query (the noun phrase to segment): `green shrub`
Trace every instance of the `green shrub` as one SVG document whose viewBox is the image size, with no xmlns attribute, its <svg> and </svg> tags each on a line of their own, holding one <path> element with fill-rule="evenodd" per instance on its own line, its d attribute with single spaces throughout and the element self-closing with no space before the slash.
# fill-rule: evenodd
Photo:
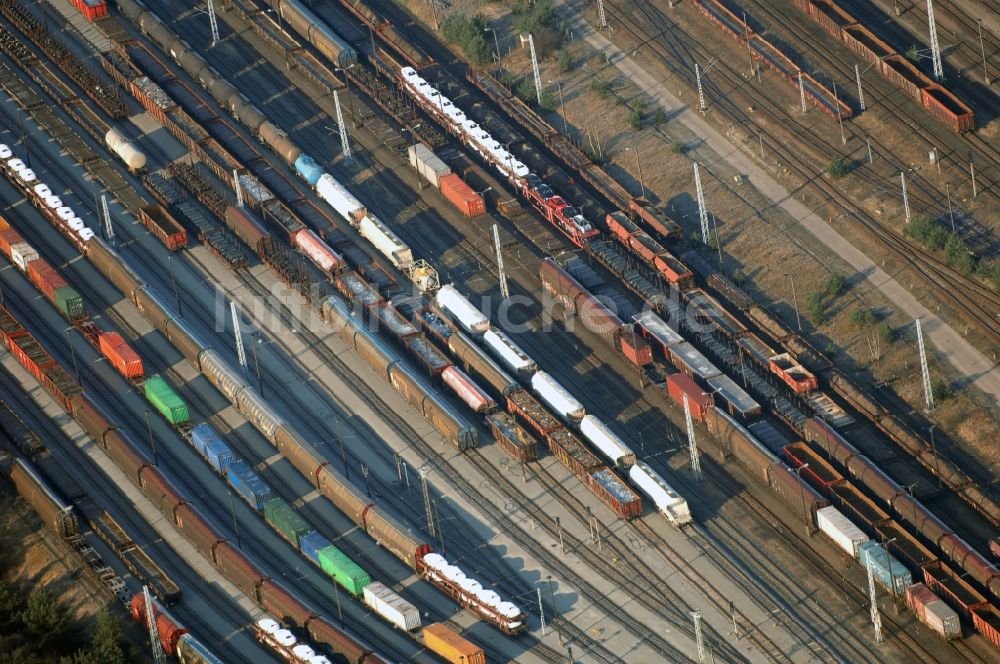
<svg viewBox="0 0 1000 664">
<path fill-rule="evenodd" d="M 533 76 L 527 76 L 520 81 L 516 87 L 516 94 L 524 100 L 529 102 L 536 101 L 537 96 Z"/>
<path fill-rule="evenodd" d="M 931 392 L 935 403 L 943 402 L 953 396 L 953 392 L 948 382 L 943 379 L 938 378 L 933 380 L 931 386 Z"/>
<path fill-rule="evenodd" d="M 806 296 L 805 301 L 806 309 L 810 319 L 818 326 L 826 322 L 826 313 L 821 293 L 811 293 Z"/>
<path fill-rule="evenodd" d="M 992 266 L 990 272 L 990 277 L 993 283 L 994 288 L 998 291 L 1000 291 L 1000 261 L 996 261 Z"/>
<path fill-rule="evenodd" d="M 671 143 L 670 152 L 676 155 L 681 155 L 685 154 L 686 150 L 684 143 L 677 141 Z"/>
<path fill-rule="evenodd" d="M 825 287 L 825 292 L 829 297 L 834 298 L 838 297 L 846 291 L 846 282 L 843 276 L 838 274 L 832 274 L 827 280 Z"/>
<path fill-rule="evenodd" d="M 549 0 L 538 0 L 533 3 L 519 2 L 514 8 L 514 13 L 519 17 L 515 25 L 520 32 L 537 33 L 545 30 L 553 29 L 557 27 L 555 10 Z"/>
<path fill-rule="evenodd" d="M 879 336 L 882 342 L 888 344 L 892 342 L 895 338 L 895 332 L 892 327 L 888 322 L 884 321 L 879 325 L 878 330 Z"/>
<path fill-rule="evenodd" d="M 557 58 L 557 62 L 560 73 L 567 73 L 573 70 L 574 66 L 572 57 L 567 48 L 563 48 L 558 51 Z"/>
<path fill-rule="evenodd" d="M 53 595 L 43 588 L 34 592 L 29 596 L 26 607 L 21 616 L 21 620 L 28 632 L 38 645 L 44 648 L 50 644 L 60 642 L 65 634 L 67 626 L 67 620 L 63 609 L 57 602 Z"/>
<path fill-rule="evenodd" d="M 454 15 L 446 19 L 441 26 L 441 30 L 446 40 L 460 47 L 470 61 L 478 65 L 484 64 L 490 61 L 492 57 L 491 47 L 487 37 L 486 29 L 490 27 L 488 19 L 483 14 L 478 14 L 472 17 L 461 15 Z"/>
<path fill-rule="evenodd" d="M 644 124 L 642 112 L 638 109 L 632 109 L 629 114 L 628 122 L 630 127 L 635 131 L 638 131 L 642 129 Z"/>
<path fill-rule="evenodd" d="M 837 158 L 832 161 L 827 170 L 830 176 L 836 179 L 842 178 L 848 174 L 847 164 L 843 158 Z"/>
<path fill-rule="evenodd" d="M 732 275 L 732 281 L 738 286 L 743 284 L 746 280 L 746 276 L 744 272 L 740 269 L 736 269 Z"/>
<path fill-rule="evenodd" d="M 652 122 L 657 128 L 664 124 L 668 121 L 668 117 L 666 113 L 663 108 L 657 107 L 653 113 L 651 120 Z"/>
<path fill-rule="evenodd" d="M 551 112 L 555 110 L 557 105 L 555 96 L 551 92 L 543 90 L 539 105 L 543 110 Z"/>
<path fill-rule="evenodd" d="M 912 217 L 910 221 L 905 225 L 903 231 L 904 235 L 912 238 L 921 244 L 929 251 L 938 251 L 944 248 L 948 241 L 948 234 L 944 227 L 934 221 L 926 215 L 919 214 Z"/>
<path fill-rule="evenodd" d="M 852 312 L 851 317 L 851 322 L 860 326 L 870 326 L 877 322 L 878 318 L 873 310 L 865 307 L 859 307 Z"/>
<path fill-rule="evenodd" d="M 968 275 L 975 271 L 976 267 L 976 260 L 974 256 L 968 249 L 960 237 L 956 234 L 951 234 L 946 242 L 944 247 L 946 263 L 950 266 L 964 274 Z"/>
<path fill-rule="evenodd" d="M 612 91 L 610 82 L 600 78 L 595 78 L 590 81 L 589 86 L 591 90 L 599 95 L 602 99 L 608 97 Z"/>
</svg>

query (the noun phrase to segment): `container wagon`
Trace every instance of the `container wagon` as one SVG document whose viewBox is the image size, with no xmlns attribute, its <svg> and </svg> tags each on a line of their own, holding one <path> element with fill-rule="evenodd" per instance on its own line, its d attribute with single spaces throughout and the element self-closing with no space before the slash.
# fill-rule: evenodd
<svg viewBox="0 0 1000 664">
<path fill-rule="evenodd" d="M 486 658 L 483 650 L 441 623 L 435 623 L 423 628 L 422 633 L 425 647 L 452 664 L 486 664 Z"/>
</svg>

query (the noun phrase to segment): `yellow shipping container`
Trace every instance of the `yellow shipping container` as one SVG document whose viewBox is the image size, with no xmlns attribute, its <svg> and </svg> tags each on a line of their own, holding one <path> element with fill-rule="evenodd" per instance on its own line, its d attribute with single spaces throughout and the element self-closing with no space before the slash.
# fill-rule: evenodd
<svg viewBox="0 0 1000 664">
<path fill-rule="evenodd" d="M 422 630 L 425 645 L 428 649 L 454 664 L 485 664 L 486 660 L 484 652 L 481 648 L 468 641 L 443 624 L 435 623 L 426 627 Z"/>
</svg>

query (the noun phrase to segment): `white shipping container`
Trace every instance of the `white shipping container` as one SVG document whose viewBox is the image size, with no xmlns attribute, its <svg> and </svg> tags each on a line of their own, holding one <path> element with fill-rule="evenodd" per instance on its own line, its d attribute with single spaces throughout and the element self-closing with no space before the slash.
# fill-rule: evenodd
<svg viewBox="0 0 1000 664">
<path fill-rule="evenodd" d="M 927 625 L 933 630 L 946 638 L 951 639 L 960 637 L 962 632 L 959 615 L 941 599 L 924 605 L 924 618 Z"/>
<path fill-rule="evenodd" d="M 368 213 L 360 222 L 359 233 L 375 246 L 381 253 L 391 260 L 396 267 L 405 270 L 413 264 L 412 252 L 409 246 L 404 243 L 398 236 L 375 216 Z"/>
<path fill-rule="evenodd" d="M 417 143 L 409 146 L 408 151 L 409 162 L 418 172 L 421 176 L 427 180 L 437 188 L 440 188 L 440 178 L 451 173 L 451 169 L 425 145 L 421 143 Z"/>
<path fill-rule="evenodd" d="M 507 335 L 498 329 L 492 328 L 484 333 L 484 342 L 510 369 L 528 375 L 537 371 L 537 363 Z"/>
<path fill-rule="evenodd" d="M 635 463 L 635 454 L 613 431 L 598 418 L 591 414 L 586 414 L 580 422 L 580 430 L 584 437 L 591 443 L 615 465 L 626 465 Z"/>
<path fill-rule="evenodd" d="M 541 399 L 559 414 L 566 418 L 574 420 L 580 420 L 585 416 L 584 406 L 547 373 L 543 371 L 538 371 L 531 378 L 532 387 Z"/>
<path fill-rule="evenodd" d="M 49 186 L 43 182 L 42 182 L 34 186 L 33 190 L 37 196 L 44 199 L 52 194 L 52 192 Z"/>
<path fill-rule="evenodd" d="M 474 334 L 485 333 L 490 327 L 489 319 L 466 298 L 452 285 L 448 284 L 440 288 L 436 296 L 436 303 L 453 316 L 466 331 Z"/>
<path fill-rule="evenodd" d="M 857 558 L 858 554 L 858 546 L 870 538 L 835 507 L 830 506 L 818 510 L 816 514 L 817 525 L 821 531 L 852 557 Z"/>
<path fill-rule="evenodd" d="M 34 171 L 29 168 L 25 168 L 18 173 L 18 176 L 21 181 L 27 184 L 32 182 L 36 180 L 36 175 Z"/>
<path fill-rule="evenodd" d="M 0 159 L 7 159 L 11 157 L 13 153 L 11 149 L 5 144 L 0 144 Z"/>
<path fill-rule="evenodd" d="M 316 183 L 316 189 L 321 198 L 325 201 L 339 214 L 353 225 L 357 226 L 367 213 L 365 206 L 331 175 L 324 173 Z"/>
<path fill-rule="evenodd" d="M 654 503 L 658 509 L 673 524 L 677 526 L 689 523 L 692 519 L 689 507 L 686 500 L 675 491 L 664 479 L 643 461 L 638 461 L 629 471 L 630 478 Z"/>
<path fill-rule="evenodd" d="M 380 582 L 374 581 L 363 588 L 363 595 L 364 603 L 389 622 L 405 631 L 413 631 L 421 626 L 420 613 L 418 609 Z"/>
<path fill-rule="evenodd" d="M 22 241 L 10 246 L 11 258 L 18 268 L 23 271 L 27 271 L 27 264 L 39 258 L 38 252 L 26 242 Z"/>
</svg>

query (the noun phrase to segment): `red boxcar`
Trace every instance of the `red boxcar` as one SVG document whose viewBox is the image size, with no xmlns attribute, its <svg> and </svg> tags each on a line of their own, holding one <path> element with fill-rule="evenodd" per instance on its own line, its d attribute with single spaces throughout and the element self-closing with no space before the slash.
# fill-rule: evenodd
<svg viewBox="0 0 1000 664">
<path fill-rule="evenodd" d="M 632 330 L 621 330 L 617 337 L 617 347 L 630 362 L 638 367 L 643 367 L 653 362 L 652 349 L 648 342 L 641 336 Z"/>
<path fill-rule="evenodd" d="M 107 5 L 105 0 L 71 0 L 72 4 L 81 12 L 88 21 L 93 22 L 101 18 L 107 17 L 109 14 Z"/>
<path fill-rule="evenodd" d="M 99 346 L 101 351 L 109 360 L 118 372 L 129 379 L 141 378 L 144 372 L 141 358 L 117 332 L 106 332 L 99 335 Z"/>
<path fill-rule="evenodd" d="M 708 411 L 714 404 L 713 396 L 697 385 L 693 379 L 681 372 L 667 376 L 667 382 L 668 392 L 675 402 L 683 407 L 683 397 L 687 396 L 692 417 L 704 422 Z"/>
</svg>

